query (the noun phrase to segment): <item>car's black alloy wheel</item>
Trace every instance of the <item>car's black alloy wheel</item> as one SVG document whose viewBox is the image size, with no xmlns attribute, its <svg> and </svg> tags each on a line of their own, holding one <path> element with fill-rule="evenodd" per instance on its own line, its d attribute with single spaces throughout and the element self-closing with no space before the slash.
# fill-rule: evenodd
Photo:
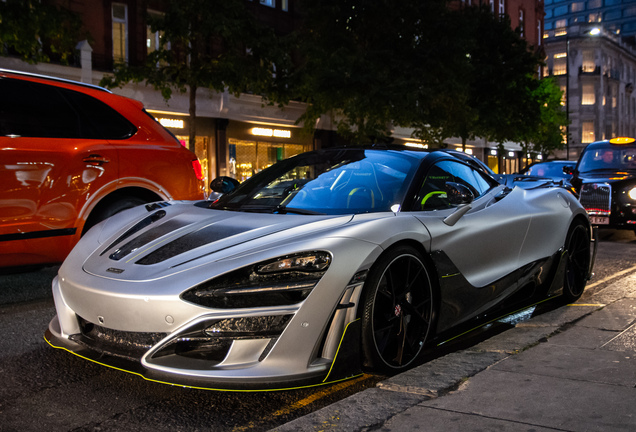
<svg viewBox="0 0 636 432">
<path fill-rule="evenodd" d="M 566 302 L 572 302 L 577 300 L 582 294 L 586 285 L 588 276 L 590 259 L 590 236 L 587 227 L 582 223 L 578 222 L 571 227 L 565 242 L 566 264 L 564 279 L 563 293 L 563 297 Z"/>
<path fill-rule="evenodd" d="M 397 372 L 405 369 L 413 363 L 419 355 L 430 332 L 434 314 L 433 289 L 427 268 L 419 252 L 409 246 L 399 246 L 389 251 L 376 262 L 368 275 L 363 296 L 362 335 L 362 346 L 365 366 L 371 369 L 386 372 Z"/>
</svg>

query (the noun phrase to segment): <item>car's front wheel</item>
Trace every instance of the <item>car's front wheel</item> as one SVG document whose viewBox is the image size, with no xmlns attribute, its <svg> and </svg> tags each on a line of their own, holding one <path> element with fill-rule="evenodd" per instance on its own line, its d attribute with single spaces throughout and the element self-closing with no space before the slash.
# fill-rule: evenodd
<svg viewBox="0 0 636 432">
<path fill-rule="evenodd" d="M 565 246 L 565 256 L 566 262 L 565 267 L 563 289 L 563 300 L 569 303 L 573 302 L 580 298 L 585 288 L 588 278 L 590 259 L 590 237 L 588 228 L 581 222 L 577 222 L 571 226 L 566 239 Z"/>
<path fill-rule="evenodd" d="M 408 246 L 398 246 L 379 258 L 371 269 L 366 281 L 362 301 L 363 308 L 362 321 L 362 348 L 365 367 L 373 370 L 392 373 L 404 370 L 414 362 L 421 352 L 427 339 L 430 335 L 434 313 L 434 293 L 431 279 L 423 258 L 417 250 Z"/>
</svg>

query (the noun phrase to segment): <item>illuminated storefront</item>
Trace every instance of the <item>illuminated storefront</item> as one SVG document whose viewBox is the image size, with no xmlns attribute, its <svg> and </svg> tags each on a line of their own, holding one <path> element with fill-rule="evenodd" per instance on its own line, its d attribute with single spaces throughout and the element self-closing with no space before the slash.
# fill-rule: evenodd
<svg viewBox="0 0 636 432">
<path fill-rule="evenodd" d="M 312 138 L 303 136 L 300 129 L 265 125 L 258 125 L 241 122 L 230 122 L 227 131 L 227 142 L 228 146 L 227 161 L 227 175 L 237 179 L 242 182 L 256 173 L 279 161 L 303 152 L 313 150 Z"/>
</svg>

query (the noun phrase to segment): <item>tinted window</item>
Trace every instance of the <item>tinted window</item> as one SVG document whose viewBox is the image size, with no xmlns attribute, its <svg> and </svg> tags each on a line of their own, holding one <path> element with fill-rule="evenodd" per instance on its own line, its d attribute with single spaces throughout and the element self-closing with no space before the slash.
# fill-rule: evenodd
<svg viewBox="0 0 636 432">
<path fill-rule="evenodd" d="M 475 197 L 482 195 L 492 187 L 491 183 L 479 172 L 470 167 L 460 163 L 452 161 L 440 161 L 431 167 L 428 172 L 423 183 L 414 206 L 414 210 L 432 210 L 449 208 L 453 205 L 449 203 L 446 192 L 446 183 L 449 182 L 459 183 L 469 188 Z"/>
<path fill-rule="evenodd" d="M 2 78 L 0 84 L 0 136 L 14 135 L 25 137 L 64 138 L 122 139 L 132 136 L 136 130 L 131 123 L 107 105 L 83 93 L 32 82 Z"/>
</svg>

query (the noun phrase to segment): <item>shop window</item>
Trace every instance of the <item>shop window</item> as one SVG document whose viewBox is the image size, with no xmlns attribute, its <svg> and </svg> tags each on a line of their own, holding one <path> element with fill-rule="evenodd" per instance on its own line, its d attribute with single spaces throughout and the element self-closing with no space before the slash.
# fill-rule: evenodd
<svg viewBox="0 0 636 432">
<path fill-rule="evenodd" d="M 113 54 L 113 58 L 114 62 L 127 62 L 128 58 L 127 41 L 128 23 L 127 10 L 127 6 L 123 4 L 113 3 L 111 8 L 112 14 L 112 32 Z"/>
<path fill-rule="evenodd" d="M 301 144 L 239 140 L 230 138 L 228 141 L 230 146 L 229 152 L 230 156 L 229 171 L 229 175 L 242 182 L 255 174 L 279 161 L 310 150 L 310 146 Z"/>
</svg>

